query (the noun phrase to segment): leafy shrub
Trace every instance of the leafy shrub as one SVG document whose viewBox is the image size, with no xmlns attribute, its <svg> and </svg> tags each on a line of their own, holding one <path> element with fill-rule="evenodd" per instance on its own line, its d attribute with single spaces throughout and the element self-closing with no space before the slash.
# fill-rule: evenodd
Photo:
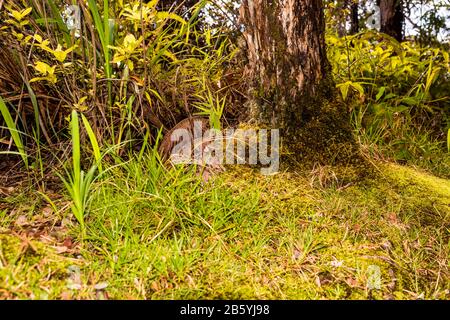
<svg viewBox="0 0 450 320">
<path fill-rule="evenodd" d="M 380 152 L 397 160 L 433 164 L 441 163 L 441 173 L 449 174 L 448 154 L 443 154 L 447 148 L 447 132 L 450 127 L 450 61 L 448 52 L 438 48 L 424 48 L 413 42 L 400 43 L 386 35 L 370 32 L 366 32 L 351 36 L 340 38 L 331 35 L 327 36 L 329 58 L 332 65 L 335 78 L 343 100 L 346 101 L 352 113 L 353 123 L 365 140 L 366 145 L 377 146 L 370 150 Z"/>
<path fill-rule="evenodd" d="M 73 109 L 87 116 L 100 143 L 116 144 L 144 135 L 150 130 L 154 137 L 161 126 L 169 128 L 182 119 L 198 111 L 195 105 L 205 106 L 205 101 L 209 101 L 211 92 L 215 92 L 219 101 L 226 99 L 228 107 L 233 105 L 233 99 L 240 99 L 241 95 L 235 88 L 239 77 L 228 71 L 228 66 L 235 61 L 237 49 L 225 35 L 204 25 L 199 26 L 198 16 L 207 1 L 201 1 L 191 8 L 189 14 L 181 16 L 173 12 L 159 11 L 158 1 L 143 2 L 139 0 L 127 1 L 77 1 L 78 7 L 67 7 L 64 0 L 52 0 L 44 2 L 35 0 L 6 1 L 0 12 L 0 35 L 4 44 L 0 50 L 0 73 L 7 81 L 0 81 L 0 94 L 9 105 L 10 112 L 26 133 L 40 132 L 39 136 L 26 141 L 26 145 L 46 141 L 50 146 L 61 139 L 61 131 L 67 129 L 67 119 Z M 60 13 L 69 10 L 79 10 L 80 23 L 70 22 Z M 8 134 L 5 130 L 0 132 L 0 136 Z"/>
</svg>

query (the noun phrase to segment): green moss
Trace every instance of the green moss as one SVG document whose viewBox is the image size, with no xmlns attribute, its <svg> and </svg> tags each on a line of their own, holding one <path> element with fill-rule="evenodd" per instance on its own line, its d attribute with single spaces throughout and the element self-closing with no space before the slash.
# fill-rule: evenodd
<svg viewBox="0 0 450 320">
<path fill-rule="evenodd" d="M 99 282 L 108 282 L 107 293 L 112 298 L 183 299 L 214 298 L 233 299 L 415 299 L 419 298 L 444 299 L 448 297 L 448 256 L 449 182 L 411 168 L 390 164 L 375 163 L 380 173 L 376 176 L 362 176 L 350 165 L 317 166 L 310 172 L 300 167 L 293 167 L 274 176 L 263 176 L 256 168 L 232 167 L 208 185 L 197 184 L 193 178 L 171 172 L 170 178 L 148 173 L 144 162 L 131 162 L 96 185 L 88 222 L 88 238 L 81 248 L 82 260 L 56 254 L 48 244 L 30 239 L 35 249 L 23 250 L 24 240 L 12 235 L 0 236 L 1 283 L 5 284 L 0 291 L 2 297 L 38 297 L 42 295 L 54 298 L 68 295 L 73 298 L 97 298 L 97 292 L 92 286 Z M 66 268 L 76 262 L 82 267 L 82 290 L 68 290 Z M 374 267 L 380 270 L 381 288 L 375 289 L 368 288 L 369 270 Z"/>
<path fill-rule="evenodd" d="M 80 264 L 79 261 L 57 254 L 54 248 L 40 241 L 27 238 L 25 235 L 21 236 L 4 234 L 0 234 L 0 298 L 7 299 L 19 298 L 20 299 L 53 299 L 60 298 L 62 293 L 68 290 L 66 286 L 66 280 L 68 276 L 67 270 L 68 266 Z"/>
<path fill-rule="evenodd" d="M 443 201 L 448 204 L 450 204 L 450 180 L 436 177 L 420 170 L 421 169 L 398 165 L 390 163 L 383 165 L 386 171 L 392 179 L 397 181 L 402 186 L 416 186 L 416 195 L 418 195 L 426 190 L 429 194 L 437 196 Z"/>
<path fill-rule="evenodd" d="M 359 158 L 359 153 L 347 118 L 343 115 L 342 106 L 339 104 L 332 104 L 330 103 L 316 109 L 311 109 L 306 115 L 306 119 L 296 131 L 289 134 L 285 137 L 284 143 L 292 154 L 300 161 L 305 162 L 318 162 L 321 164 L 332 164 L 355 163 Z"/>
</svg>

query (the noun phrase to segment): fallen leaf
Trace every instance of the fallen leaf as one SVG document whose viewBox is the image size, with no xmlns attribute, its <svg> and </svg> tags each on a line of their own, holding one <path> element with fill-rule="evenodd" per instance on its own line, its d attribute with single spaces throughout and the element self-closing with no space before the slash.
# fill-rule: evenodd
<svg viewBox="0 0 450 320">
<path fill-rule="evenodd" d="M 321 281 L 319 276 L 316 276 L 315 281 L 316 284 L 320 289 L 321 285 Z"/>
<path fill-rule="evenodd" d="M 346 282 L 349 286 L 353 288 L 358 286 L 358 281 L 356 279 L 349 277 L 351 278 L 347 278 Z"/>
<path fill-rule="evenodd" d="M 22 215 L 18 217 L 15 222 L 16 225 L 21 227 L 29 224 L 27 217 L 24 215 Z"/>
<path fill-rule="evenodd" d="M 69 248 L 69 249 L 73 247 L 73 242 L 71 238 L 69 237 L 68 237 L 64 239 L 63 244 L 65 247 Z"/>
<path fill-rule="evenodd" d="M 56 246 L 54 247 L 57 253 L 59 254 L 64 253 L 68 251 L 68 248 L 65 246 Z"/>
<path fill-rule="evenodd" d="M 71 300 L 72 298 L 72 293 L 69 291 L 65 291 L 61 293 L 61 299 L 64 300 Z"/>
<path fill-rule="evenodd" d="M 195 287 L 195 283 L 193 279 L 190 275 L 187 275 L 186 277 L 186 281 L 188 285 L 190 288 L 194 288 Z"/>
<path fill-rule="evenodd" d="M 0 193 L 1 193 L 7 196 L 11 195 L 15 190 L 15 188 L 13 187 L 0 187 Z"/>
<path fill-rule="evenodd" d="M 152 281 L 151 288 L 152 290 L 156 292 L 160 290 L 160 288 L 157 282 L 155 280 L 153 283 Z"/>
<path fill-rule="evenodd" d="M 94 289 L 97 290 L 103 290 L 108 287 L 108 283 L 106 282 L 101 282 L 99 283 L 95 285 L 94 284 Z"/>
<path fill-rule="evenodd" d="M 388 221 L 392 223 L 392 224 L 396 224 L 398 223 L 398 219 L 396 213 L 392 212 L 388 214 Z"/>
<path fill-rule="evenodd" d="M 48 207 L 43 208 L 42 212 L 43 216 L 47 218 L 51 216 L 53 214 L 53 210 L 52 208 L 47 206 Z"/>
</svg>

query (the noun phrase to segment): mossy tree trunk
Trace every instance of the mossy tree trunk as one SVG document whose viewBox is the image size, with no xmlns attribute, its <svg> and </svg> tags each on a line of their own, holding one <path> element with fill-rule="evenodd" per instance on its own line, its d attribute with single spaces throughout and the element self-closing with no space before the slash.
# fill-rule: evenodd
<svg viewBox="0 0 450 320">
<path fill-rule="evenodd" d="M 244 34 L 247 44 L 247 53 L 248 57 L 247 74 L 252 80 L 251 86 L 251 116 L 261 124 L 283 129 L 290 133 L 294 132 L 309 118 L 310 110 L 323 102 L 322 100 L 331 96 L 330 66 L 326 57 L 325 40 L 325 29 L 324 6 L 322 0 L 243 0 L 240 11 L 241 19 L 245 27 Z"/>
<path fill-rule="evenodd" d="M 303 163 L 327 163 L 348 162 L 357 151 L 356 146 L 349 123 L 348 111 L 345 105 L 336 101 L 334 84 L 331 75 L 331 68 L 326 56 L 324 4 L 322 0 L 243 0 L 240 10 L 240 16 L 245 28 L 244 33 L 247 45 L 247 62 L 246 75 L 250 80 L 249 104 L 251 117 L 262 127 L 280 128 L 286 146 L 296 158 L 296 163 L 300 158 Z"/>
</svg>

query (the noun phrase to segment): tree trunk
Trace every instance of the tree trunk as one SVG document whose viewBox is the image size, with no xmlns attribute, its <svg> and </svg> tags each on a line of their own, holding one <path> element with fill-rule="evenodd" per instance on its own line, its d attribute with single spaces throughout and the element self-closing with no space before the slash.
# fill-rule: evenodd
<svg viewBox="0 0 450 320">
<path fill-rule="evenodd" d="M 252 80 L 250 94 L 250 115 L 260 124 L 267 125 L 277 128 L 284 129 L 288 133 L 293 133 L 312 116 L 310 110 L 327 98 L 331 98 L 332 84 L 330 74 L 330 68 L 326 55 L 324 34 L 325 30 L 324 6 L 322 0 L 244 0 L 240 9 L 241 19 L 245 27 L 244 34 L 247 44 L 248 63 L 246 73 Z"/>
<path fill-rule="evenodd" d="M 245 78 L 249 78 L 249 99 L 250 115 L 260 127 L 269 127 L 281 129 L 281 135 L 285 142 L 284 147 L 288 149 L 287 163 L 294 163 L 306 167 L 317 164 L 359 163 L 361 158 L 350 127 L 347 106 L 335 99 L 335 90 L 330 67 L 326 54 L 325 39 L 325 22 L 323 0 L 244 0 L 239 12 L 245 27 L 243 33 L 247 43 L 247 54 L 248 60 Z"/>
<path fill-rule="evenodd" d="M 403 31 L 404 15 L 403 11 L 402 0 L 379 0 L 380 11 L 381 19 L 381 27 L 380 31 L 393 37 L 398 41 L 403 41 Z"/>
<path fill-rule="evenodd" d="M 350 34 L 354 34 L 358 33 L 360 28 L 359 27 L 359 6 L 358 1 L 354 2 L 353 2 L 350 7 L 351 15 L 351 23 Z"/>
</svg>

